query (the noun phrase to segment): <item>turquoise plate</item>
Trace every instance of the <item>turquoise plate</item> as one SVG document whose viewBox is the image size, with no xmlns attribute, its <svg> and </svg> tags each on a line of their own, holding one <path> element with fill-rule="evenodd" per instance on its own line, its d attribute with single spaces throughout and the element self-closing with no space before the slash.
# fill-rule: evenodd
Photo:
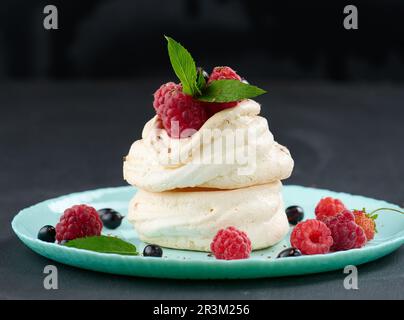
<svg viewBox="0 0 404 320">
<path fill-rule="evenodd" d="M 249 259 L 228 261 L 217 260 L 206 253 L 199 252 L 165 249 L 163 258 L 155 258 L 139 256 L 124 256 L 112 254 L 105 254 L 65 247 L 60 245 L 40 241 L 36 239 L 37 231 L 45 224 L 55 225 L 63 211 L 70 206 L 83 203 L 91 205 L 98 209 L 111 207 L 126 215 L 128 203 L 136 191 L 133 187 L 117 187 L 77 193 L 46 201 L 23 210 L 12 220 L 12 228 L 23 243 L 40 255 L 62 263 L 81 268 L 108 273 L 146 277 L 200 279 L 232 279 L 270 277 L 296 275 L 323 272 L 340 269 L 348 265 L 359 265 L 379 258 L 386 255 L 399 248 L 404 242 L 404 217 L 399 214 L 388 212 L 380 212 L 378 222 L 378 232 L 375 238 L 363 248 L 323 255 L 304 256 L 293 258 L 276 259 L 276 254 L 290 245 L 288 236 L 280 243 L 273 247 L 253 252 Z M 370 210 L 382 207 L 400 208 L 395 205 L 382 201 L 364 197 L 318 189 L 308 188 L 300 186 L 284 186 L 283 193 L 286 206 L 297 204 L 303 207 L 306 213 L 306 218 L 313 217 L 314 207 L 320 198 L 327 196 L 339 197 L 349 208 L 361 208 L 365 207 Z M 103 229 L 104 234 L 112 234 L 131 242 L 137 246 L 139 252 L 143 251 L 145 244 L 140 241 L 130 224 L 125 219 L 122 224 L 117 230 L 111 231 Z"/>
</svg>

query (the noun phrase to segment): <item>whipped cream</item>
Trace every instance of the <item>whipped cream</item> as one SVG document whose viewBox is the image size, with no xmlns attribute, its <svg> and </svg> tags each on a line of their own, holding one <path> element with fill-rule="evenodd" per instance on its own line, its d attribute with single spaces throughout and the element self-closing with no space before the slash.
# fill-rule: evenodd
<svg viewBox="0 0 404 320">
<path fill-rule="evenodd" d="M 133 223 L 140 239 L 145 242 L 152 243 L 171 248 L 204 251 L 210 251 L 210 244 L 217 231 L 228 226 L 233 226 L 246 232 L 252 243 L 253 250 L 264 248 L 273 245 L 281 240 L 288 233 L 289 225 L 284 210 L 281 192 L 281 185 L 280 180 L 272 183 L 231 190 L 216 190 L 190 189 L 193 191 L 178 190 L 156 193 L 140 190 L 136 194 L 130 203 L 129 208 L 128 220 Z"/>
<path fill-rule="evenodd" d="M 197 187 L 224 189 L 234 189 L 269 183 L 288 178 L 292 172 L 294 163 L 287 148 L 275 142 L 272 134 L 269 129 L 267 120 L 259 115 L 261 106 L 256 102 L 248 99 L 239 103 L 236 107 L 227 109 L 217 113 L 207 120 L 201 128 L 189 138 L 177 139 L 171 139 L 165 130 L 161 130 L 161 125 L 157 117 L 152 118 L 145 126 L 142 133 L 142 139 L 133 143 L 124 163 L 124 177 L 127 182 L 141 189 L 151 192 L 161 192 L 180 188 Z M 224 141 L 237 141 L 233 145 L 224 143 L 225 148 L 220 148 Z M 215 132 L 220 134 L 213 134 L 206 140 L 205 132 Z M 240 129 L 243 139 L 239 139 Z M 227 160 L 232 158 L 237 159 L 232 162 Z M 236 161 L 243 158 L 245 161 Z"/>
</svg>

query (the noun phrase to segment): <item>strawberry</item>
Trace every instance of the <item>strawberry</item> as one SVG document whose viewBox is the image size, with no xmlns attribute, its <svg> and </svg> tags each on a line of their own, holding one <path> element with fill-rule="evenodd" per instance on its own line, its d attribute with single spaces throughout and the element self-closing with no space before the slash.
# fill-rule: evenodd
<svg viewBox="0 0 404 320">
<path fill-rule="evenodd" d="M 378 216 L 377 214 L 367 214 L 365 208 L 361 210 L 353 210 L 353 213 L 355 217 L 355 223 L 360 226 L 362 227 L 365 232 L 367 240 L 369 241 L 373 239 L 377 231 L 376 224 L 376 220 Z"/>
</svg>

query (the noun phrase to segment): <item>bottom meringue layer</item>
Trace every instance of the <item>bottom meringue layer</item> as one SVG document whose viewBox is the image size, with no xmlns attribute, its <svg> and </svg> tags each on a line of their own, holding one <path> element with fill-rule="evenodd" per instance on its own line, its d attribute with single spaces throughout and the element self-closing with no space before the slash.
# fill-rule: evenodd
<svg viewBox="0 0 404 320">
<path fill-rule="evenodd" d="M 140 239 L 145 242 L 176 249 L 204 251 L 210 251 L 210 243 L 218 230 L 231 226 L 235 227 L 246 232 L 252 243 L 253 251 L 274 245 L 281 240 L 290 229 L 284 209 L 281 191 L 282 185 L 280 180 L 272 183 L 231 190 L 203 189 L 192 188 L 185 190 L 177 190 L 155 193 L 139 190 L 129 204 L 128 220 L 133 224 Z"/>
</svg>

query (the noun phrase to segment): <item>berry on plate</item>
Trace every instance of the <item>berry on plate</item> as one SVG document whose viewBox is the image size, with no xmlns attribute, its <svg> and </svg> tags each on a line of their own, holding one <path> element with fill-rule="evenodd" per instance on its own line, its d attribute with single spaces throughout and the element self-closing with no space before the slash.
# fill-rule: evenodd
<svg viewBox="0 0 404 320">
<path fill-rule="evenodd" d="M 304 211 L 302 207 L 294 205 L 287 208 L 286 208 L 285 212 L 287 216 L 288 220 L 289 223 L 293 225 L 298 225 L 296 224 L 303 220 L 304 216 Z"/>
<path fill-rule="evenodd" d="M 56 239 L 59 243 L 65 240 L 72 240 L 78 238 L 93 236 L 100 236 L 103 225 L 97 211 L 92 207 L 85 205 L 77 205 L 65 210 L 63 215 L 61 217 L 59 222 L 56 226 Z"/>
<path fill-rule="evenodd" d="M 301 256 L 302 254 L 300 250 L 296 248 L 291 247 L 291 248 L 284 249 L 284 250 L 280 252 L 277 256 L 277 258 L 294 257 Z"/>
<path fill-rule="evenodd" d="M 252 249 L 251 242 L 246 233 L 235 228 L 231 226 L 225 229 L 219 230 L 212 242 L 210 247 L 212 252 L 217 259 L 231 260 L 240 259 L 245 259 L 249 257 Z"/>
<path fill-rule="evenodd" d="M 373 239 L 377 231 L 376 224 L 377 215 L 373 215 L 366 213 L 365 209 L 361 210 L 353 210 L 353 212 L 355 219 L 355 223 L 360 226 L 364 230 L 367 240 L 369 241 Z"/>
<path fill-rule="evenodd" d="M 389 211 L 404 214 L 404 211 L 392 208 L 380 208 L 376 209 L 369 213 L 367 213 L 365 208 L 361 209 L 363 210 L 353 210 L 353 213 L 355 217 L 355 223 L 362 227 L 366 235 L 368 241 L 372 240 L 377 232 L 376 221 L 377 217 L 378 219 L 378 214 L 376 214 L 376 212 L 383 211 Z"/>
<path fill-rule="evenodd" d="M 333 240 L 333 245 L 331 248 L 332 251 L 339 251 L 346 250 L 363 247 L 367 241 L 366 236 L 364 230 L 360 226 L 355 223 L 355 218 L 352 212 L 348 210 L 344 210 L 344 211 L 336 216 L 324 219 L 324 221 L 330 230 Z"/>
<path fill-rule="evenodd" d="M 163 251 L 161 247 L 157 245 L 148 245 L 144 248 L 143 252 L 143 256 L 154 257 L 162 257 L 163 253 Z"/>
<path fill-rule="evenodd" d="M 337 215 L 346 209 L 345 205 L 343 204 L 341 200 L 332 198 L 333 197 L 326 197 L 322 199 L 321 199 L 317 205 L 315 209 L 315 214 L 317 219 L 320 220 Z"/>
<path fill-rule="evenodd" d="M 114 210 L 109 208 L 104 208 L 106 209 L 102 209 L 98 210 L 98 212 L 103 224 L 103 226 L 109 229 L 114 229 L 118 228 L 121 224 L 122 220 L 124 217 L 118 212 Z"/>
<path fill-rule="evenodd" d="M 44 225 L 39 231 L 37 236 L 39 240 L 41 240 L 47 242 L 51 242 L 51 243 L 55 242 L 56 236 L 56 231 L 54 227 L 50 225 Z"/>
<path fill-rule="evenodd" d="M 208 117 L 202 103 L 195 100 L 190 96 L 182 92 L 182 86 L 172 83 L 168 83 L 161 86 L 154 94 L 154 101 L 153 105 L 159 117 L 162 121 L 163 126 L 166 130 L 169 136 L 173 138 L 183 138 L 191 136 L 196 131 L 205 123 Z"/>
<path fill-rule="evenodd" d="M 314 219 L 310 219 L 303 222 L 301 222 L 293 229 L 290 240 L 292 246 L 300 250 L 304 255 L 324 254 L 329 252 L 331 247 L 333 244 L 333 239 L 331 236 L 331 232 L 327 225 L 321 221 Z"/>
</svg>

